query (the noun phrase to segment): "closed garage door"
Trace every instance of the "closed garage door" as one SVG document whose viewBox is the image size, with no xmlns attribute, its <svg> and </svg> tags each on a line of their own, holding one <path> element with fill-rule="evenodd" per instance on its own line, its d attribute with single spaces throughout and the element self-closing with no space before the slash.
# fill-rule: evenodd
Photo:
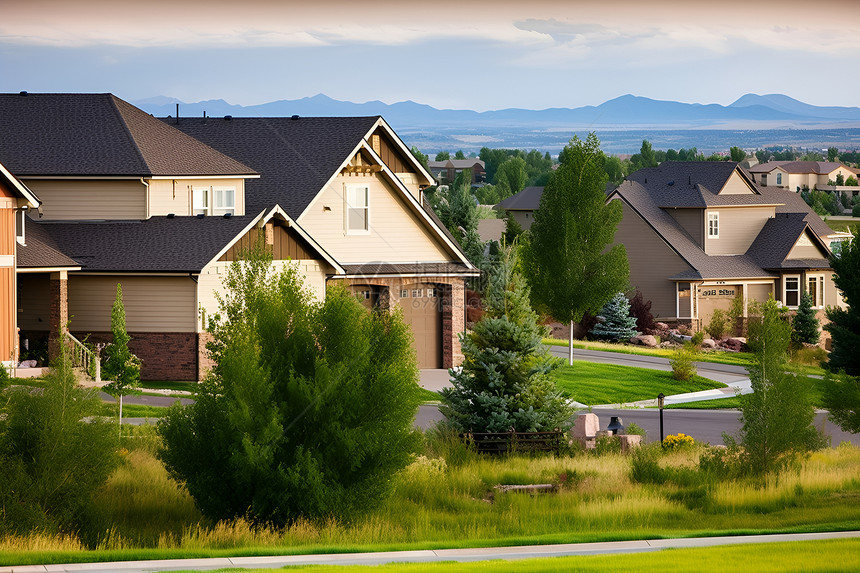
<svg viewBox="0 0 860 573">
<path fill-rule="evenodd" d="M 428 283 L 416 283 L 401 287 L 400 298 L 400 303 L 406 323 L 410 326 L 413 333 L 419 368 L 442 368 L 440 291 L 435 285 Z"/>
</svg>

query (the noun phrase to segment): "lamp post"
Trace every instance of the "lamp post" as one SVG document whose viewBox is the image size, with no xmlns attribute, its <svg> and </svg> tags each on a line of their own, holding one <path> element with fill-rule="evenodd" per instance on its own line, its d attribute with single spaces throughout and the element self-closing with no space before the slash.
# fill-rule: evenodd
<svg viewBox="0 0 860 573">
<path fill-rule="evenodd" d="M 660 430 L 661 444 L 664 438 L 664 430 L 663 417 L 664 401 L 665 395 L 661 392 L 657 397 L 658 406 L 659 410 Z"/>
</svg>

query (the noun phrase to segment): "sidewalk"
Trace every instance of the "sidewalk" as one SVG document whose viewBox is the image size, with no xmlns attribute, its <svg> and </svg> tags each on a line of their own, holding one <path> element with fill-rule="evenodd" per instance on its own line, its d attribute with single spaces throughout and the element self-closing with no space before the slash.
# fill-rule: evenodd
<svg viewBox="0 0 860 573">
<path fill-rule="evenodd" d="M 179 570 L 208 570 L 224 568 L 282 568 L 301 565 L 378 565 L 392 563 L 412 563 L 471 562 L 493 560 L 515 560 L 552 557 L 651 552 L 677 548 L 710 547 L 728 545 L 769 543 L 795 541 L 813 541 L 846 538 L 860 538 L 860 531 L 683 538 L 524 546 L 426 550 L 412 550 L 366 553 L 233 557 L 93 563 L 0 567 L 0 573 L 28 573 L 84 571 L 95 572 L 119 571 L 127 573 Z"/>
</svg>

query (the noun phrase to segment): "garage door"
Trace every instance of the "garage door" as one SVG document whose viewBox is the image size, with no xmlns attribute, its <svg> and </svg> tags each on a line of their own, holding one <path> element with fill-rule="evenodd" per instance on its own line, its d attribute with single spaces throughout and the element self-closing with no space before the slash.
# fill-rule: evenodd
<svg viewBox="0 0 860 573">
<path fill-rule="evenodd" d="M 442 368 L 441 319 L 440 291 L 434 284 L 426 283 L 414 283 L 401 287 L 400 298 L 400 303 L 406 323 L 410 326 L 413 333 L 419 368 Z"/>
</svg>

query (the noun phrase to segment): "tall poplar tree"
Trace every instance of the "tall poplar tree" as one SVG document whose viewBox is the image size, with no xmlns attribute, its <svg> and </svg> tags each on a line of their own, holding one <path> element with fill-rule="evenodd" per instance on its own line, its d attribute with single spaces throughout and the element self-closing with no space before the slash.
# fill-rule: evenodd
<svg viewBox="0 0 860 573">
<path fill-rule="evenodd" d="M 140 385 L 140 359 L 129 351 L 128 344 L 131 338 L 126 329 L 126 319 L 121 284 L 117 283 L 116 297 L 112 307 L 111 322 L 113 341 L 105 347 L 106 358 L 103 369 L 103 376 L 111 381 L 103 387 L 104 391 L 113 396 L 117 397 L 119 408 L 119 423 L 122 424 L 122 397 L 131 393 Z"/>
<path fill-rule="evenodd" d="M 606 201 L 605 189 L 607 177 L 604 167 L 605 157 L 596 136 L 592 131 L 584 142 L 575 136 L 560 155 L 560 167 L 551 177 L 542 194 L 540 205 L 523 248 L 525 275 L 531 287 L 532 299 L 538 309 L 551 315 L 557 320 L 570 323 L 569 363 L 573 364 L 573 324 L 580 321 L 586 312 L 596 314 L 613 295 L 628 288 L 629 270 L 625 247 L 619 244 L 610 247 L 622 215 L 620 201 Z"/>
</svg>

